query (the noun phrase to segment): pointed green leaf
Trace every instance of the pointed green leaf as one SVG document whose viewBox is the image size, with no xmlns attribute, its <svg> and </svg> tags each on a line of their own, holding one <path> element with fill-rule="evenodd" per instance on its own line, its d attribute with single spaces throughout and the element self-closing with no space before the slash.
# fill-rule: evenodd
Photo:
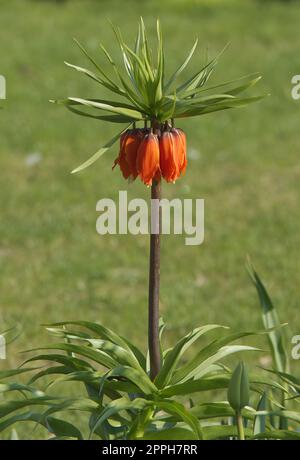
<svg viewBox="0 0 300 460">
<path fill-rule="evenodd" d="M 262 309 L 262 315 L 264 327 L 268 329 L 278 326 L 280 323 L 276 309 L 275 309 L 267 291 L 251 263 L 249 259 L 248 262 L 247 267 L 251 278 L 257 291 Z M 276 368 L 279 372 L 288 372 L 288 361 L 285 341 L 286 341 L 284 333 L 281 329 L 276 329 L 268 333 L 269 340 L 274 361 Z"/>
<path fill-rule="evenodd" d="M 264 432 L 266 429 L 266 416 L 264 415 L 257 415 L 255 418 L 253 428 L 253 434 L 255 435 Z M 268 404 L 267 398 L 267 394 L 268 393 L 264 392 L 261 397 L 257 406 L 257 411 L 266 411 L 267 409 L 267 402 Z"/>
<path fill-rule="evenodd" d="M 51 417 L 47 417 L 46 420 L 45 425 L 46 427 L 49 431 L 57 436 L 62 437 L 73 438 L 81 440 L 83 439 L 83 437 L 79 429 L 69 422 L 57 418 Z"/>
<path fill-rule="evenodd" d="M 71 173 L 73 174 L 81 171 L 85 169 L 95 162 L 96 161 L 105 153 L 111 148 L 114 143 L 118 141 L 122 133 L 127 129 L 128 129 L 131 124 L 128 125 L 128 126 L 115 136 L 111 139 L 101 148 L 90 158 L 72 171 Z"/>
<path fill-rule="evenodd" d="M 187 57 L 183 63 L 173 74 L 170 78 L 165 87 L 164 89 L 165 93 L 186 67 L 191 59 L 194 53 L 198 43 L 198 38 L 197 38 L 192 48 Z"/>
<path fill-rule="evenodd" d="M 117 113 L 117 114 L 125 116 L 131 119 L 138 120 L 143 120 L 144 116 L 139 112 L 135 110 L 125 108 L 103 103 L 97 102 L 96 101 L 79 98 L 68 97 L 69 100 L 79 104 L 110 112 Z"/>
<path fill-rule="evenodd" d="M 114 93 L 121 95 L 126 96 L 126 94 L 122 88 L 116 86 L 111 84 L 97 76 L 95 73 L 89 70 L 82 67 L 71 64 L 72 63 L 65 62 L 66 65 L 71 68 L 77 71 L 86 75 L 90 78 Z"/>
<path fill-rule="evenodd" d="M 204 334 L 218 328 L 224 328 L 224 326 L 218 325 L 212 324 L 214 325 L 208 325 L 201 327 L 195 329 L 184 337 L 165 355 L 164 359 L 164 363 L 158 375 L 155 380 L 156 385 L 160 388 L 164 386 L 169 382 L 172 377 L 174 371 L 180 358 L 185 351 L 199 338 Z"/>
</svg>

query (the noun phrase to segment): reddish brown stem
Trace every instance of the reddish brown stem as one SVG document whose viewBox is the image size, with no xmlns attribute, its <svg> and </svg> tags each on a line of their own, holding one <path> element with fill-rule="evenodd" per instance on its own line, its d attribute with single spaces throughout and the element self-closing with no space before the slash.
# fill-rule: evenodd
<svg viewBox="0 0 300 460">
<path fill-rule="evenodd" d="M 149 280 L 148 322 L 148 342 L 150 361 L 150 377 L 153 381 L 160 370 L 161 364 L 159 337 L 159 301 L 160 279 L 160 236 L 161 212 L 159 206 L 152 201 L 161 199 L 161 181 L 153 181 L 151 188 L 151 224 L 150 247 Z M 151 126 L 155 135 L 159 130 L 159 123 L 153 120 Z M 154 223 L 155 230 L 151 225 Z"/>
<path fill-rule="evenodd" d="M 155 222 L 155 225 L 158 229 L 158 233 L 153 233 L 151 229 L 150 242 L 150 253 L 149 276 L 149 292 L 148 315 L 148 341 L 150 360 L 150 376 L 153 381 L 161 368 L 161 361 L 159 339 L 159 301 L 160 279 L 160 209 L 157 205 L 153 205 L 153 201 L 152 201 L 151 212 L 151 222 Z M 161 196 L 161 182 L 154 181 L 151 188 L 151 200 L 156 200 L 160 200 Z"/>
</svg>

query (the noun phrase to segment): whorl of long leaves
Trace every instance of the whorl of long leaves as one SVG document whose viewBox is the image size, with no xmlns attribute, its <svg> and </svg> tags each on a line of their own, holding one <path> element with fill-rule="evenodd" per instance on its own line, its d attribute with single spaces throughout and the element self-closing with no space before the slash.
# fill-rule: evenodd
<svg viewBox="0 0 300 460">
<path fill-rule="evenodd" d="M 129 47 L 123 39 L 120 30 L 113 26 L 117 42 L 120 49 L 122 60 L 122 65 L 118 65 L 104 46 L 100 45 L 103 54 L 111 67 L 111 75 L 103 70 L 103 66 L 96 61 L 76 39 L 75 41 L 92 66 L 92 70 L 66 62 L 67 66 L 85 75 L 99 84 L 103 89 L 108 90 L 112 93 L 114 100 L 71 97 L 62 100 L 50 101 L 63 105 L 73 113 L 86 117 L 109 122 L 127 124 L 126 128 L 135 122 L 155 120 L 161 122 L 171 119 L 193 117 L 236 107 L 240 107 L 259 100 L 264 96 L 241 97 L 240 94 L 257 83 L 261 77 L 257 75 L 251 75 L 209 87 L 206 85 L 223 51 L 219 55 L 208 61 L 194 74 L 182 82 L 182 74 L 193 57 L 197 46 L 197 39 L 183 63 L 167 79 L 165 73 L 165 57 L 163 41 L 160 25 L 157 20 L 157 42 L 154 54 L 149 44 L 143 19 L 141 18 L 134 47 Z M 124 130 L 123 130 L 103 147 L 91 158 L 72 172 L 78 172 L 91 164 L 110 148 Z"/>
</svg>

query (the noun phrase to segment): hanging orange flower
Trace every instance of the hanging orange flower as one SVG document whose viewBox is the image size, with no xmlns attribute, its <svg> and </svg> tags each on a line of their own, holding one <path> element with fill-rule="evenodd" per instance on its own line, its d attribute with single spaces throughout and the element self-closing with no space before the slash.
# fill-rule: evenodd
<svg viewBox="0 0 300 460">
<path fill-rule="evenodd" d="M 139 129 L 135 129 L 131 130 L 127 130 L 121 135 L 120 140 L 120 150 L 118 158 L 114 161 L 113 169 L 118 163 L 121 170 L 124 178 L 126 179 L 130 178 L 134 180 L 138 175 L 136 167 L 136 161 L 138 148 L 143 138 L 143 130 Z"/>
<path fill-rule="evenodd" d="M 120 137 L 120 149 L 118 158 L 115 160 L 112 169 L 114 169 L 117 164 L 119 165 L 122 172 L 124 179 L 128 179 L 131 173 L 130 167 L 128 163 L 127 162 L 125 152 L 125 142 L 129 132 L 127 129 Z"/>
<path fill-rule="evenodd" d="M 164 131 L 161 136 L 159 141 L 160 153 L 160 165 L 161 173 L 164 179 L 168 182 L 174 182 L 179 174 L 179 170 L 178 166 L 176 162 L 175 153 L 175 148 L 176 148 L 172 133 L 168 131 Z"/>
<path fill-rule="evenodd" d="M 185 171 L 187 163 L 186 152 L 186 137 L 183 131 L 179 129 L 172 128 L 166 123 L 163 130 L 158 130 L 158 134 L 153 134 L 148 128 L 127 130 L 120 138 L 120 150 L 118 158 L 114 162 L 113 169 L 118 163 L 122 172 L 124 178 L 134 180 L 138 175 L 147 186 L 151 185 L 153 180 L 159 181 L 162 177 L 168 182 L 175 182 Z"/>
<path fill-rule="evenodd" d="M 137 165 L 137 157 L 138 149 L 144 136 L 143 130 L 139 129 L 135 129 L 130 131 L 126 138 L 124 142 L 125 157 L 130 170 L 130 175 L 133 180 L 137 177 L 138 173 L 136 163 Z"/>
<path fill-rule="evenodd" d="M 160 178 L 159 149 L 158 135 L 151 133 L 145 135 L 138 149 L 137 158 L 137 169 L 139 176 L 144 183 L 148 186 L 152 185 L 152 180 L 155 178 Z"/>
<path fill-rule="evenodd" d="M 172 131 L 175 147 L 175 154 L 177 166 L 179 171 L 179 175 L 185 173 L 186 168 L 187 164 L 186 147 L 186 138 L 185 134 L 181 129 L 177 129 L 173 128 Z"/>
</svg>

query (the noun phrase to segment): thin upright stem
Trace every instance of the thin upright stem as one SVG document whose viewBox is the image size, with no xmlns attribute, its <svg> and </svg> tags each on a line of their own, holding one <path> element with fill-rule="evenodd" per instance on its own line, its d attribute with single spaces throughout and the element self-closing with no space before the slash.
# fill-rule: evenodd
<svg viewBox="0 0 300 460">
<path fill-rule="evenodd" d="M 161 213 L 158 203 L 161 198 L 161 182 L 154 179 L 151 188 L 151 223 L 150 246 L 149 275 L 149 286 L 148 309 L 148 343 L 150 362 L 150 377 L 153 381 L 161 369 L 161 358 L 159 338 L 159 303 L 160 281 L 160 247 Z M 159 133 L 160 124 L 156 120 L 152 120 L 151 125 L 154 135 Z"/>
<path fill-rule="evenodd" d="M 148 319 L 148 341 L 150 360 L 150 376 L 153 381 L 160 370 L 161 362 L 159 339 L 159 301 L 160 279 L 160 209 L 158 205 L 158 201 L 154 202 L 152 200 L 161 200 L 161 185 L 160 181 L 153 181 L 151 189 L 151 227 L 156 227 L 157 233 L 153 232 L 153 228 L 151 228 L 150 243 L 149 285 Z"/>
<path fill-rule="evenodd" d="M 237 413 L 236 416 L 236 420 L 237 424 L 238 434 L 239 440 L 245 440 L 244 430 L 243 419 L 242 415 L 239 413 Z"/>
</svg>

